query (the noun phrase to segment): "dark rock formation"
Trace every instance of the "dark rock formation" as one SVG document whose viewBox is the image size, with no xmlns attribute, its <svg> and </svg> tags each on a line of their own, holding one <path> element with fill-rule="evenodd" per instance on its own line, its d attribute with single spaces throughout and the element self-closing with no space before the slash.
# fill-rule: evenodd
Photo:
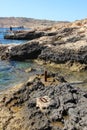
<svg viewBox="0 0 87 130">
<path fill-rule="evenodd" d="M 64 29 L 60 29 L 56 32 L 59 33 L 54 37 L 53 38 L 53 39 L 50 44 L 47 45 L 47 48 L 44 49 L 39 56 L 39 58 L 45 60 L 45 61 L 49 61 L 54 62 L 59 64 L 62 63 L 66 63 L 68 61 L 74 62 L 78 62 L 82 64 L 84 63 L 87 64 L 87 46 L 86 35 L 84 33 L 80 35 L 79 35 L 78 31 L 79 33 L 79 29 L 77 28 L 62 28 Z"/>
<path fill-rule="evenodd" d="M 66 63 L 68 61 L 74 62 L 78 62 L 82 64 L 84 63 L 87 64 L 87 50 L 86 37 L 85 33 L 81 34 L 79 34 L 80 30 L 80 28 L 74 27 L 69 27 L 65 28 L 65 27 L 63 28 L 53 32 L 49 31 L 32 31 L 28 32 L 24 31 L 23 33 L 17 33 L 13 35 L 9 36 L 7 36 L 5 37 L 16 39 L 14 38 L 21 39 L 33 39 L 38 38 L 40 39 L 30 41 L 30 44 L 29 42 L 23 45 L 19 45 L 19 46 L 13 48 L 10 54 L 11 59 L 15 59 L 15 57 L 21 57 L 17 59 L 23 59 L 34 58 L 32 57 L 37 58 L 39 55 L 39 58 L 45 60 L 45 61 L 49 61 L 57 63 Z M 44 38 L 41 36 L 46 36 L 44 37 L 46 38 L 41 40 L 40 37 Z M 40 46 L 42 45 L 44 49 L 40 49 Z M 33 52 L 31 55 L 30 53 L 33 51 Z M 38 41 L 38 46 L 37 44 Z M 36 47 L 36 52 L 35 50 Z M 44 47 L 45 45 L 45 49 Z"/>
<path fill-rule="evenodd" d="M 75 25 L 71 24 L 66 25 L 68 26 L 57 27 L 57 25 L 53 26 L 54 27 L 47 28 L 40 30 L 40 29 L 28 31 L 20 31 L 14 32 L 14 34 L 6 36 L 7 38 L 16 39 L 28 39 L 32 41 L 27 42 L 22 45 L 18 45 L 13 47 L 10 48 L 12 49 L 7 49 L 10 51 L 7 51 L 3 52 L 3 56 L 1 53 L 1 59 L 19 60 L 34 59 L 39 58 L 37 59 L 43 60 L 47 62 L 53 62 L 59 64 L 65 64 L 69 62 L 71 62 L 71 66 L 75 63 L 80 63 L 80 64 L 85 67 L 80 67 L 83 69 L 87 69 L 87 31 L 85 23 L 83 21 L 83 25 L 82 27 L 80 23 L 78 27 L 78 25 L 76 22 Z"/>
<path fill-rule="evenodd" d="M 31 40 L 42 37 L 43 36 L 53 36 L 57 34 L 57 32 L 51 32 L 41 31 L 32 30 L 28 31 L 13 31 L 9 34 L 7 34 L 3 37 L 6 39 L 10 39 L 23 40 Z"/>
<path fill-rule="evenodd" d="M 5 60 L 7 57 L 5 53 L 7 50 L 9 46 L 8 45 L 4 45 L 0 44 L 0 59 Z"/>
<path fill-rule="evenodd" d="M 39 56 L 39 58 L 45 60 L 45 61 L 49 61 L 54 62 L 60 64 L 61 63 L 65 63 L 69 61 L 74 62 L 78 62 L 82 64 L 84 63 L 87 64 L 87 46 L 79 48 L 81 49 L 76 51 L 75 50 L 71 48 L 67 49 L 69 48 L 60 48 L 60 46 L 56 47 L 58 46 L 51 48 L 47 48 L 43 50 Z"/>
<path fill-rule="evenodd" d="M 16 60 L 20 60 L 18 61 L 29 59 L 36 59 L 41 52 L 42 48 L 38 43 L 39 42 L 34 42 L 32 43 L 31 43 L 27 44 L 29 43 L 13 46 L 15 47 L 8 48 L 3 54 L 1 58 L 5 57 L 5 59 Z"/>
<path fill-rule="evenodd" d="M 24 31 L 22 32 L 12 32 L 11 34 L 7 34 L 3 37 L 6 39 L 11 39 L 24 40 L 30 40 L 38 38 L 44 35 L 44 32 L 34 31 Z"/>
<path fill-rule="evenodd" d="M 3 129 L 10 130 L 8 129 L 15 130 L 13 129 L 20 130 L 67 130 L 85 130 L 87 127 L 87 102 L 87 92 L 85 92 L 79 89 L 80 88 L 72 87 L 69 83 L 65 83 L 58 85 L 57 83 L 55 86 L 55 82 L 51 82 L 51 84 L 45 87 L 45 83 L 43 83 L 42 84 L 41 79 L 36 78 L 31 81 L 28 81 L 28 83 L 23 84 L 12 90 L 12 89 L 2 94 L 1 93 L 0 102 L 0 127 Z M 37 102 L 37 98 L 41 98 L 45 96 L 48 96 L 52 102 L 50 106 L 49 104 L 48 107 L 42 110 L 40 107 L 36 108 Z M 42 102 L 44 103 L 46 99 L 43 99 Z"/>
</svg>

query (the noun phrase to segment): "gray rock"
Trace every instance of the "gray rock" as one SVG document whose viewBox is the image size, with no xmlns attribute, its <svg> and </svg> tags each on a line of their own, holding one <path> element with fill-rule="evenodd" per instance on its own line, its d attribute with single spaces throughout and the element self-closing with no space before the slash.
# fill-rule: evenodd
<svg viewBox="0 0 87 130">
<path fill-rule="evenodd" d="M 12 32 L 11 34 L 7 34 L 3 37 L 6 39 L 11 39 L 24 40 L 30 40 L 38 38 L 44 35 L 44 32 L 37 31 L 33 30 L 35 31 L 32 30 L 30 31 L 23 31 L 17 32 L 19 31 Z"/>
<path fill-rule="evenodd" d="M 85 95 L 87 94 L 87 92 L 85 92 L 79 89 L 74 87 L 74 88 L 68 83 L 64 83 L 60 85 L 55 85 L 46 86 L 42 83 L 40 79 L 37 78 L 30 83 L 32 84 L 24 84 L 16 90 L 14 91 L 11 90 L 11 92 L 7 94 L 2 94 L 2 100 L 5 95 L 5 97 L 5 101 L 0 100 L 1 108 L 3 109 L 0 109 L 0 124 L 2 127 L 2 128 L 7 130 L 11 129 L 12 130 L 20 128 L 19 129 L 27 130 L 25 129 L 32 130 L 57 130 L 55 129 L 62 130 L 85 130 L 87 126 L 87 99 Z M 45 111 L 42 111 L 39 106 L 39 108 L 36 107 L 37 104 L 36 99 L 42 97 L 46 96 L 46 94 L 49 98 L 52 104 L 49 104 L 49 105 Z M 53 123 L 55 124 L 55 122 L 58 123 L 56 122 L 63 124 L 61 128 L 60 125 L 58 125 L 52 125 Z M 76 103 L 75 101 L 76 99 Z M 3 112 L 4 110 L 4 114 Z"/>
<path fill-rule="evenodd" d="M 28 43 L 30 44 L 26 43 L 28 44 L 24 44 L 17 46 L 13 47 L 8 55 L 8 58 L 11 60 L 19 60 L 32 59 L 36 59 L 41 52 L 42 48 L 43 47 L 39 46 L 38 42 L 33 42 L 35 43 Z"/>
</svg>

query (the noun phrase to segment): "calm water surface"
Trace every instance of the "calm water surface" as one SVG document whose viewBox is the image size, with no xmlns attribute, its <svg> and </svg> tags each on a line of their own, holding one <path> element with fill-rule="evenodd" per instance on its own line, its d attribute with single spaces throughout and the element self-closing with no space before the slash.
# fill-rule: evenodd
<svg viewBox="0 0 87 130">
<path fill-rule="evenodd" d="M 42 69 L 43 70 L 41 66 L 38 65 L 32 61 L 21 62 L 11 61 L 12 62 L 4 61 L 0 61 L 0 90 L 3 90 L 7 88 L 16 85 L 14 84 L 18 84 L 20 83 L 28 80 L 29 78 L 29 76 L 34 75 L 37 73 L 42 73 Z M 28 73 L 24 70 L 28 69 L 29 68 L 33 68 L 35 71 Z"/>
<path fill-rule="evenodd" d="M 67 81 L 70 83 L 76 83 L 72 85 L 75 86 L 76 86 L 82 89 L 86 89 L 87 90 L 87 69 L 86 71 L 78 72 L 73 72 L 68 69 L 64 68 L 60 69 L 53 67 L 55 68 L 47 66 L 46 68 L 48 68 L 46 69 L 52 72 L 55 72 L 56 74 L 56 72 L 60 74 L 58 75 L 62 75 L 66 80 Z M 79 82 L 86 82 L 86 83 L 79 84 L 81 83 Z"/>
</svg>

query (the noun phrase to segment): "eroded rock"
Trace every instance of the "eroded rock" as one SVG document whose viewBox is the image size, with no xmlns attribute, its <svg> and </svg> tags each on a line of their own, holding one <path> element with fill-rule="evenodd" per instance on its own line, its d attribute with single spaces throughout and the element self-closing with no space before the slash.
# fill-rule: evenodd
<svg viewBox="0 0 87 130">
<path fill-rule="evenodd" d="M 21 85 L 21 86 L 14 89 L 14 88 L 5 92 L 4 92 L 0 95 L 1 97 L 0 103 L 1 107 L 0 112 L 0 126 L 3 129 L 10 130 L 8 129 L 15 130 L 13 129 L 20 130 L 18 129 L 25 130 L 58 130 L 70 130 L 74 129 L 78 130 L 85 130 L 85 129 L 87 126 L 87 121 L 86 123 L 87 117 L 87 109 L 86 105 L 87 99 L 86 94 L 87 96 L 87 92 L 85 91 L 80 90 L 79 88 L 73 87 L 68 83 L 67 82 L 59 84 L 59 85 L 54 83 L 54 81 L 51 85 L 51 83 L 45 86 L 45 83 L 41 82 L 41 78 L 39 78 L 36 77 L 26 83 Z M 54 78 L 56 74 L 53 74 L 53 76 Z M 52 76 L 52 74 L 49 74 L 49 76 Z M 37 108 L 36 106 L 38 105 L 39 107 Z M 4 98 L 5 96 L 5 100 L 3 100 Z M 43 109 L 44 107 L 45 105 L 45 109 Z"/>
</svg>

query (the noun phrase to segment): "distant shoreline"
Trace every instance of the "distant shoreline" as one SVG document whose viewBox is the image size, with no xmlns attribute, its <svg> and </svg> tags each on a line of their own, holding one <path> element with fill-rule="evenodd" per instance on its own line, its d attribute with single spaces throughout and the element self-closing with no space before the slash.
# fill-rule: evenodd
<svg viewBox="0 0 87 130">
<path fill-rule="evenodd" d="M 28 18 L 14 17 L 0 17 L 0 27 L 5 27 L 16 26 L 21 27 L 19 26 L 30 27 L 37 27 L 38 25 L 43 27 L 44 26 L 51 26 L 58 23 L 70 23 L 67 21 L 58 21 L 46 20 L 42 20 L 38 19 Z"/>
</svg>

